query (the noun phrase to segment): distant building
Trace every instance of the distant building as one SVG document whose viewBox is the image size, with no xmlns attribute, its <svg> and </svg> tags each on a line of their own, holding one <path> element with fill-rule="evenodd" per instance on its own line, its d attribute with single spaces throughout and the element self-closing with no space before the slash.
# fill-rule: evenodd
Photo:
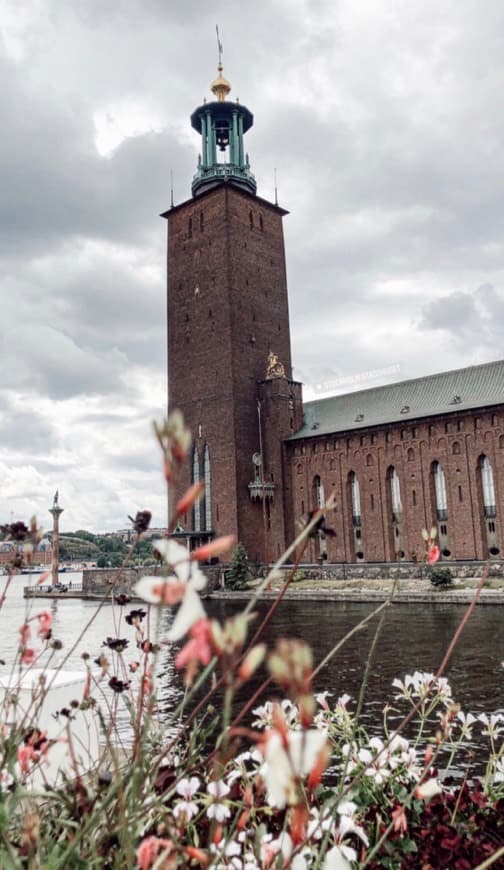
<svg viewBox="0 0 504 870">
<path fill-rule="evenodd" d="M 318 536 L 310 542 L 309 559 L 349 562 L 408 560 L 422 556 L 421 528 L 437 526 L 443 559 L 501 558 L 504 503 L 504 360 L 302 404 L 302 385 L 292 379 L 288 304 L 282 220 L 287 211 L 258 196 L 244 145 L 244 135 L 254 122 L 251 112 L 239 102 L 226 101 L 231 86 L 220 73 L 211 87 L 216 100 L 204 103 L 191 115 L 191 125 L 202 136 L 202 152 L 192 184 L 192 197 L 164 213 L 168 223 L 168 370 L 170 406 L 181 408 L 194 437 L 192 456 L 171 496 L 175 501 L 192 481 L 205 481 L 204 498 L 181 523 L 194 541 L 231 533 L 244 544 L 251 559 L 268 561 L 277 557 L 294 537 L 305 515 L 335 491 L 337 507 L 328 520 L 335 537 Z"/>
</svg>

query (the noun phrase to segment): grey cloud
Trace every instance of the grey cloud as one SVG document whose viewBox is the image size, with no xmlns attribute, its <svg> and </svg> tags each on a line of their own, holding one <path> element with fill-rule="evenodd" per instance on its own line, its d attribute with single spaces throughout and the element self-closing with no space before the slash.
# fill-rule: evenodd
<svg viewBox="0 0 504 870">
<path fill-rule="evenodd" d="M 26 451 L 29 455 L 41 452 L 49 454 L 56 445 L 58 440 L 52 424 L 44 417 L 38 414 L 35 408 L 25 411 L 12 408 L 0 415 L 0 448 L 17 452 Z"/>
<path fill-rule="evenodd" d="M 90 395 L 113 391 L 123 392 L 124 386 L 121 377 L 127 361 L 121 353 L 114 349 L 108 352 L 89 352 L 80 347 L 67 336 L 47 326 L 31 324 L 21 324 L 4 337 L 2 367 L 4 374 L 4 384 L 13 388 L 26 390 L 29 394 L 40 393 L 55 399 L 67 398 L 80 393 Z M 18 356 L 21 348 L 23 353 L 15 367 L 8 363 Z"/>
</svg>

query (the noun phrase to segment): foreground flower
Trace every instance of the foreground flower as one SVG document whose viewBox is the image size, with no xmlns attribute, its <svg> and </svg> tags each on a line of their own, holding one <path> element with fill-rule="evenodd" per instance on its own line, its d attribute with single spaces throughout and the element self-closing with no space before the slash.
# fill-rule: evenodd
<svg viewBox="0 0 504 870">
<path fill-rule="evenodd" d="M 173 843 L 167 839 L 151 836 L 143 840 L 137 850 L 137 863 L 141 870 L 149 870 L 157 860 L 160 852 L 173 848 Z"/>
<path fill-rule="evenodd" d="M 297 801 L 299 780 L 309 775 L 314 786 L 314 779 L 319 779 L 327 763 L 327 732 L 322 730 L 308 729 L 309 730 L 289 731 L 284 735 L 275 730 L 266 733 L 263 751 L 265 762 L 261 772 L 265 782 L 268 794 L 267 799 L 271 806 L 282 808 Z"/>
<path fill-rule="evenodd" d="M 436 795 L 442 792 L 441 786 L 435 778 L 430 778 L 416 787 L 415 792 L 415 797 L 425 800 L 429 800 Z"/>
<path fill-rule="evenodd" d="M 229 794 L 230 788 L 226 783 L 221 780 L 210 782 L 207 787 L 207 791 L 214 800 L 209 806 L 206 813 L 208 818 L 221 822 L 230 817 L 231 811 L 229 806 L 220 799 Z"/>
<path fill-rule="evenodd" d="M 195 802 L 191 800 L 194 795 L 198 790 L 200 786 L 200 780 L 196 777 L 181 779 L 176 788 L 177 793 L 185 799 L 178 802 L 173 809 L 173 815 L 178 819 L 180 816 L 186 822 L 190 820 L 198 811 L 198 806 Z"/>
<path fill-rule="evenodd" d="M 39 623 L 38 635 L 43 638 L 48 634 L 51 629 L 53 619 L 52 614 L 48 611 L 43 611 L 35 615 Z"/>
<path fill-rule="evenodd" d="M 205 618 L 206 614 L 200 600 L 198 592 L 205 588 L 207 580 L 197 564 L 191 561 L 189 551 L 184 547 L 170 539 L 162 539 L 154 543 L 154 547 L 173 571 L 174 575 L 167 578 L 155 576 L 149 576 L 141 578 L 134 587 L 135 593 L 149 603 L 173 605 L 182 602 L 172 626 L 166 637 L 170 642 L 180 640 L 198 620 Z"/>
</svg>

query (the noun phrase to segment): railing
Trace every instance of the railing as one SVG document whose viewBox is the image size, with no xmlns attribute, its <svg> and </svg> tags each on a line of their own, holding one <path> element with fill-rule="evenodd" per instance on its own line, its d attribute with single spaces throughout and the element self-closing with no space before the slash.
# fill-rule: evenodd
<svg viewBox="0 0 504 870">
<path fill-rule="evenodd" d="M 83 587 L 82 583 L 70 582 L 66 584 L 57 583 L 59 584 L 33 585 L 24 587 L 24 597 L 36 597 L 40 595 L 55 594 L 61 594 L 78 592 L 79 593 L 83 591 Z"/>
</svg>

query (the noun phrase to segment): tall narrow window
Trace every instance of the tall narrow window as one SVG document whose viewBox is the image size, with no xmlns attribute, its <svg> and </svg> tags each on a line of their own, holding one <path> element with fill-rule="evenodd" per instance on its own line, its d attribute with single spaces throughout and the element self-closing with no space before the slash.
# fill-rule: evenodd
<svg viewBox="0 0 504 870">
<path fill-rule="evenodd" d="M 315 503 L 317 508 L 321 508 L 324 507 L 325 503 L 324 489 L 321 480 L 320 476 L 317 475 L 314 479 L 314 487 Z"/>
<path fill-rule="evenodd" d="M 361 515 L 361 507 L 360 488 L 358 480 L 354 471 L 350 475 L 351 491 L 352 509 L 352 513 L 354 521 L 360 521 Z"/>
<path fill-rule="evenodd" d="M 205 489 L 204 491 L 205 499 L 205 527 L 206 531 L 210 531 L 212 527 L 211 490 L 211 472 L 209 450 L 208 445 L 205 445 L 204 454 L 204 461 L 203 465 Z"/>
<path fill-rule="evenodd" d="M 486 517 L 492 517 L 496 516 L 496 507 L 494 483 L 493 472 L 490 462 L 487 456 L 482 456 L 480 460 L 480 465 L 482 489 L 483 498 L 484 512 Z"/>
<path fill-rule="evenodd" d="M 441 521 L 446 521 L 448 517 L 447 497 L 445 475 L 439 462 L 435 461 L 433 464 L 433 470 L 435 490 L 436 502 L 437 519 Z"/>
<path fill-rule="evenodd" d="M 396 469 L 392 466 L 390 473 L 391 500 L 393 513 L 395 517 L 402 512 L 401 496 L 400 491 L 400 481 Z"/>
<path fill-rule="evenodd" d="M 194 484 L 200 482 L 200 476 L 199 457 L 197 448 L 195 446 L 193 450 L 192 467 L 192 481 Z M 196 533 L 201 531 L 201 502 L 199 501 L 195 503 L 193 510 L 193 529 Z"/>
</svg>

